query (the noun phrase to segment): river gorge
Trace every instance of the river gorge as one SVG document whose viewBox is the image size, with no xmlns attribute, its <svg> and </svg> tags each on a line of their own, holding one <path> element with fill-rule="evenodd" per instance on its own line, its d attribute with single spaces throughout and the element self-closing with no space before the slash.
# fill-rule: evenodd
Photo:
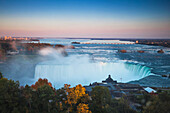
<svg viewBox="0 0 170 113">
<path fill-rule="evenodd" d="M 78 84 L 87 85 L 93 82 L 100 81 L 104 79 L 109 75 L 111 75 L 113 79 L 119 82 L 127 82 L 140 79 L 146 77 L 150 75 L 154 75 L 169 74 L 170 66 L 169 58 L 170 50 L 169 48 L 136 44 L 78 44 L 72 44 L 76 49 L 69 49 L 71 48 L 64 49 L 44 48 L 39 51 L 38 55 L 22 55 L 10 56 L 10 59 L 4 64 L 0 66 L 0 71 L 8 78 L 20 81 L 21 85 L 29 84 L 33 84 L 37 80 L 40 78 L 46 78 L 57 88 L 59 88 L 65 84 L 70 84 L 74 86 Z M 86 42 L 90 40 L 84 39 L 40 39 L 40 43 L 48 43 L 54 45 L 58 44 L 67 45 L 71 45 L 71 42 L 77 41 L 82 42 Z M 156 52 L 160 49 L 163 49 L 166 53 L 160 54 Z M 65 51 L 67 52 L 67 56 L 63 56 L 60 52 Z M 126 53 L 119 52 L 119 50 L 126 50 Z M 136 52 L 139 50 L 146 51 L 143 53 Z M 115 42 L 126 43 L 116 40 Z M 125 42 L 128 43 L 128 41 Z"/>
</svg>

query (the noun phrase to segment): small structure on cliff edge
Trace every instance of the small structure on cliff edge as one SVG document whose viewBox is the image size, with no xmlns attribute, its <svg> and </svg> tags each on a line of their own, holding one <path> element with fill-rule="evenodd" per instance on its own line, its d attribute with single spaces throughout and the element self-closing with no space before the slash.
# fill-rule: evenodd
<svg viewBox="0 0 170 113">
<path fill-rule="evenodd" d="M 102 81 L 102 83 L 109 83 L 116 84 L 117 82 L 118 81 L 114 81 L 111 77 L 111 75 L 109 75 L 107 79 Z"/>
<path fill-rule="evenodd" d="M 138 95 L 142 95 L 142 93 L 146 92 L 140 85 L 136 84 L 122 83 L 118 83 L 118 82 L 113 80 L 111 77 L 111 75 L 109 75 L 107 79 L 103 81 L 102 82 L 102 83 L 95 82 L 91 84 L 91 82 L 89 86 L 84 86 L 86 89 L 86 94 L 87 92 L 90 96 L 91 94 L 92 89 L 96 86 L 103 86 L 108 88 L 113 99 L 114 98 L 118 99 L 120 98 L 124 95 L 129 96 Z"/>
</svg>

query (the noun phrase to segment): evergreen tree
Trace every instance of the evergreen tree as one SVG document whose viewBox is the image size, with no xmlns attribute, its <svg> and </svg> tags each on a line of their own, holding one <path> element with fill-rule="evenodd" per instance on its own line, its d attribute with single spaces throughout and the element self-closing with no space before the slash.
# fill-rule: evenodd
<svg viewBox="0 0 170 113">
<path fill-rule="evenodd" d="M 93 88 L 91 94 L 92 100 L 91 109 L 93 113 L 110 113 L 108 112 L 107 112 L 110 107 L 111 97 L 110 93 L 108 88 L 101 86 L 97 86 Z"/>
<path fill-rule="evenodd" d="M 20 103 L 23 101 L 20 95 L 21 94 L 19 88 L 19 82 L 14 82 L 13 80 L 9 80 L 5 78 L 1 78 L 3 79 L 0 79 L 0 109 L 1 113 L 8 113 L 17 112 L 21 111 L 19 112 L 23 112 L 25 111 L 24 107 L 25 106 Z"/>
</svg>

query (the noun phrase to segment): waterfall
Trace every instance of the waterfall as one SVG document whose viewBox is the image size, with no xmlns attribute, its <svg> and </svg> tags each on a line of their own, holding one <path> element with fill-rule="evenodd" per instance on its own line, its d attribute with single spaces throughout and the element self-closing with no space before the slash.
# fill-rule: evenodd
<svg viewBox="0 0 170 113">
<path fill-rule="evenodd" d="M 151 74 L 150 68 L 148 67 L 137 64 L 125 64 L 126 69 L 127 69 L 137 76 L 141 77 L 142 78 L 147 76 Z"/>
<path fill-rule="evenodd" d="M 145 66 L 132 64 L 120 63 L 105 63 L 101 62 L 91 63 L 87 60 L 84 58 L 77 58 L 69 60 L 69 58 L 64 58 L 63 61 L 66 61 L 57 63 L 59 61 L 53 61 L 43 62 L 39 64 L 36 65 L 35 72 L 35 79 L 42 78 L 46 78 L 51 82 L 58 88 L 63 86 L 65 84 L 69 84 L 73 85 L 73 86 L 78 84 L 87 85 L 90 83 L 95 82 L 100 82 L 106 78 L 110 74 L 115 81 L 116 79 L 119 83 L 120 81 L 124 82 L 127 82 L 132 80 L 136 80 L 149 75 L 150 73 L 150 68 L 149 68 Z"/>
</svg>

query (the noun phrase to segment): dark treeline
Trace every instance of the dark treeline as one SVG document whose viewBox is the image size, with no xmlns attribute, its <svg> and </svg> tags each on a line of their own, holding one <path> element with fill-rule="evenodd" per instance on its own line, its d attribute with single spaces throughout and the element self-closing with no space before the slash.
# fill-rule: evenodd
<svg viewBox="0 0 170 113">
<path fill-rule="evenodd" d="M 4 51 L 5 52 L 10 51 L 14 51 L 19 50 L 20 52 L 24 51 L 29 52 L 34 52 L 40 50 L 41 48 L 50 47 L 60 48 L 64 48 L 66 46 L 58 44 L 54 46 L 50 44 L 46 43 L 22 43 L 19 41 L 2 41 L 4 42 L 0 41 L 0 49 Z"/>
<path fill-rule="evenodd" d="M 0 112 L 3 113 L 135 113 L 139 112 L 148 113 L 169 113 L 170 111 L 170 94 L 167 92 L 161 92 L 157 95 L 150 95 L 148 94 L 140 96 L 134 97 L 135 101 L 141 105 L 136 111 L 131 108 L 133 107 L 130 107 L 127 99 L 126 96 L 122 97 L 122 98 L 117 100 L 112 98 L 108 89 L 108 88 L 101 86 L 97 86 L 92 89 L 92 92 L 90 96 L 85 92 L 86 90 L 82 85 L 78 85 L 74 87 L 72 87 L 69 85 L 65 84 L 63 88 L 59 89 L 57 89 L 53 88 L 51 83 L 46 79 L 40 79 L 34 84 L 30 86 L 26 85 L 27 86 L 20 86 L 18 80 L 17 82 L 3 78 L 2 73 L 0 73 Z"/>
<path fill-rule="evenodd" d="M 6 40 L 8 41 L 0 41 L 0 61 L 4 61 L 8 58 L 5 56 L 9 55 L 20 54 L 28 55 L 26 54 L 30 55 L 34 55 L 37 54 L 40 49 L 48 47 L 52 47 L 57 49 L 60 48 L 65 48 L 65 46 L 63 45 L 58 44 L 56 45 L 55 46 L 47 43 L 21 43 L 21 41 L 12 41 Z"/>
<path fill-rule="evenodd" d="M 151 45 L 155 46 L 159 46 L 170 47 L 170 39 L 138 39 L 138 44 Z"/>
</svg>

